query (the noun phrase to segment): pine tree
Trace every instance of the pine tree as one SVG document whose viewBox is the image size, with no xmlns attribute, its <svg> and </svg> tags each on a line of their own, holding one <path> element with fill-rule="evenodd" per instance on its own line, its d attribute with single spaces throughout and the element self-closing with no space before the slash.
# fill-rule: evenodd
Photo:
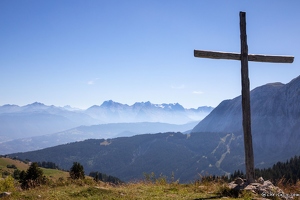
<svg viewBox="0 0 300 200">
<path fill-rule="evenodd" d="M 43 175 L 43 171 L 39 168 L 37 163 L 33 162 L 30 166 L 25 173 L 25 171 L 22 171 L 19 175 L 21 186 L 23 189 L 27 189 L 29 188 L 38 186 L 45 183 L 46 181 L 45 177 Z"/>
<path fill-rule="evenodd" d="M 71 178 L 74 179 L 84 179 L 85 177 L 84 173 L 84 169 L 82 165 L 80 163 L 76 162 L 74 162 L 72 167 L 71 168 L 69 173 Z"/>
</svg>

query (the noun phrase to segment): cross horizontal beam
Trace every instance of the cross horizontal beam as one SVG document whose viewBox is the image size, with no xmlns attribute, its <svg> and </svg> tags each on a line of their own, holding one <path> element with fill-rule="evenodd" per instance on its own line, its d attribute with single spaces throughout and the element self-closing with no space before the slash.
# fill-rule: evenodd
<svg viewBox="0 0 300 200">
<path fill-rule="evenodd" d="M 238 53 L 224 52 L 208 51 L 198 50 L 194 50 L 194 57 L 206 58 L 217 59 L 224 59 L 237 60 L 241 60 L 241 55 Z M 266 55 L 248 54 L 248 61 L 263 62 L 282 63 L 293 63 L 294 59 L 294 57 L 292 56 L 280 56 Z"/>
</svg>

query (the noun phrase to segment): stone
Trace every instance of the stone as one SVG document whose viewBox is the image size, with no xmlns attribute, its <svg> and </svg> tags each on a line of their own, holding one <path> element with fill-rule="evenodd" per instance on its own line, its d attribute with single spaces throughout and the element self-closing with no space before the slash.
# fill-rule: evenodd
<svg viewBox="0 0 300 200">
<path fill-rule="evenodd" d="M 273 186 L 274 188 L 274 186 L 271 181 L 267 180 L 268 181 L 264 181 L 263 185 L 266 186 Z"/>
<path fill-rule="evenodd" d="M 4 192 L 0 194 L 0 198 L 6 197 L 11 195 L 11 192 Z"/>
<path fill-rule="evenodd" d="M 243 185 L 244 184 L 244 180 L 241 178 L 239 177 L 235 179 L 234 183 L 239 185 Z"/>
<path fill-rule="evenodd" d="M 259 177 L 257 181 L 258 183 L 263 184 L 264 184 L 264 179 L 261 177 Z"/>
<path fill-rule="evenodd" d="M 244 190 L 248 190 L 254 193 L 254 192 L 256 188 L 254 185 L 247 185 L 244 189 Z"/>
<path fill-rule="evenodd" d="M 259 182 L 247 184 L 247 182 L 242 182 L 240 178 L 237 178 L 236 180 L 228 184 L 228 186 L 230 189 L 237 190 L 246 190 L 251 192 L 255 194 L 259 194 L 262 198 L 258 198 L 260 199 L 271 198 L 276 197 L 274 196 L 281 198 L 279 199 L 284 199 L 288 200 L 293 198 L 291 198 L 286 196 L 282 190 L 278 187 L 274 186 L 271 181 L 267 180 L 262 182 L 262 180 L 261 179 L 259 184 Z"/>
<path fill-rule="evenodd" d="M 238 184 L 236 184 L 233 182 L 232 182 L 228 184 L 228 186 L 230 189 L 234 189 L 238 187 Z"/>
</svg>

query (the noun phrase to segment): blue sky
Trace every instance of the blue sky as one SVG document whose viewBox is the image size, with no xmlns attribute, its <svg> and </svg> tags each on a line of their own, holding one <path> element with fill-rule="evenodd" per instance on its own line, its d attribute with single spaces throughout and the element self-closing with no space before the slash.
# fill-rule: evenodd
<svg viewBox="0 0 300 200">
<path fill-rule="evenodd" d="M 0 105 L 7 104 L 25 105 L 37 101 L 49 105 L 63 106 L 68 105 L 81 108 L 87 108 L 93 105 L 99 105 L 105 100 L 112 100 L 131 105 L 135 102 L 148 101 L 155 103 L 179 103 L 188 108 L 203 106 L 217 106 L 222 100 L 236 97 L 241 93 L 240 61 L 217 60 L 194 58 L 193 49 L 240 52 L 239 23 L 239 11 L 246 11 L 249 53 L 256 54 L 295 55 L 294 64 L 249 63 L 251 89 L 270 82 L 279 82 L 286 83 L 300 75 L 300 48 L 300 2 L 296 0 L 292 1 L 232 1 L 207 1 L 191 0 L 187 1 L 133 0 L 124 1 L 118 0 L 13 0 L 0 0 Z"/>
</svg>

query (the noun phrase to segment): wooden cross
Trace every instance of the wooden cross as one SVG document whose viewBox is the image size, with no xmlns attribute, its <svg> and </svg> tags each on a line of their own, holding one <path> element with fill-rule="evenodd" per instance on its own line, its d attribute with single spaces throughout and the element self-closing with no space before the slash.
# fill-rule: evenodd
<svg viewBox="0 0 300 200">
<path fill-rule="evenodd" d="M 255 178 L 254 169 L 254 160 L 252 140 L 251 127 L 250 99 L 250 86 L 248 75 L 248 61 L 264 62 L 283 63 L 291 63 L 295 60 L 293 56 L 280 56 L 262 55 L 258 55 L 248 54 L 248 50 L 246 30 L 246 12 L 240 12 L 240 33 L 241 49 L 241 53 L 234 53 L 220 52 L 208 51 L 194 50 L 194 56 L 202 58 L 222 59 L 241 60 L 241 72 L 242 94 L 242 106 L 243 120 L 244 142 L 245 154 L 246 174 L 246 178 L 248 183 L 253 183 Z"/>
</svg>

